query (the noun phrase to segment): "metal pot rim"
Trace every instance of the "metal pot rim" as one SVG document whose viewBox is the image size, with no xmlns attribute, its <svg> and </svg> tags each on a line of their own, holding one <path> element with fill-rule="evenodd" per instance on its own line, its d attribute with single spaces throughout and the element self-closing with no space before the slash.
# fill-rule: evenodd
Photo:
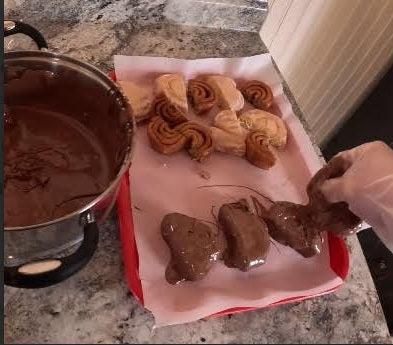
<svg viewBox="0 0 393 345">
<path fill-rule="evenodd" d="M 12 51 L 4 53 L 4 64 L 8 59 L 19 58 L 37 57 L 49 61 L 53 59 L 52 63 L 55 63 L 60 60 L 80 67 L 91 72 L 104 81 L 109 86 L 113 87 L 119 91 L 128 109 L 128 113 L 130 114 L 130 122 L 132 126 L 131 133 L 131 140 L 129 149 L 126 153 L 123 163 L 118 173 L 115 178 L 103 192 L 89 203 L 83 207 L 73 212 L 59 218 L 47 222 L 25 226 L 13 227 L 4 227 L 4 231 L 21 231 L 49 226 L 81 214 L 90 209 L 96 204 L 112 192 L 120 182 L 121 179 L 130 166 L 134 151 L 136 139 L 136 123 L 128 102 L 122 91 L 114 81 L 99 69 L 88 63 L 60 54 L 42 50 L 23 50 L 21 51 Z"/>
</svg>

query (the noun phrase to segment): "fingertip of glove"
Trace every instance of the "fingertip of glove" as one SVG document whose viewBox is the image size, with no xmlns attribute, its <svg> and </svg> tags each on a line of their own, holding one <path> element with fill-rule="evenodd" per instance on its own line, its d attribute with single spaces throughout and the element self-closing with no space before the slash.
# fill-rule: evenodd
<svg viewBox="0 0 393 345">
<path fill-rule="evenodd" d="M 326 181 L 321 185 L 320 190 L 328 201 L 333 203 L 336 202 L 343 201 L 342 196 L 342 187 L 340 182 L 339 179 L 331 179 Z"/>
</svg>

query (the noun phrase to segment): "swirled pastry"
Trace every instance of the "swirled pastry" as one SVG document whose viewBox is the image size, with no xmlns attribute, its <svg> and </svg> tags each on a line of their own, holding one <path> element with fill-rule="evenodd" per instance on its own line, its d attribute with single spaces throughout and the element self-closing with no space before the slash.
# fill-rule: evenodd
<svg viewBox="0 0 393 345">
<path fill-rule="evenodd" d="M 178 125 L 175 129 L 181 133 L 185 137 L 187 141 L 186 148 L 191 157 L 196 160 L 201 162 L 205 160 L 209 157 L 213 150 L 213 144 L 210 129 L 194 122 L 189 121 L 182 124 Z"/>
<path fill-rule="evenodd" d="M 214 75 L 212 76 L 208 76 L 204 78 L 204 81 L 211 86 L 214 90 L 217 96 L 218 100 L 218 106 L 223 109 L 229 109 L 233 111 L 238 111 L 242 109 L 244 105 L 244 100 L 243 96 L 240 91 L 236 88 L 236 84 L 234 80 L 228 77 L 219 75 Z"/>
<path fill-rule="evenodd" d="M 215 117 L 214 122 L 214 126 L 219 128 L 227 132 L 238 136 L 242 136 L 245 140 L 246 132 L 247 132 L 242 126 L 235 112 L 230 110 L 226 110 L 219 112 Z"/>
<path fill-rule="evenodd" d="M 234 135 L 227 132 L 219 128 L 215 127 L 210 127 L 213 142 L 213 146 L 216 151 L 224 152 L 227 153 L 239 156 L 244 156 L 246 152 L 246 147 L 245 138 Z"/>
<path fill-rule="evenodd" d="M 187 140 L 185 136 L 177 130 L 169 127 L 168 123 L 164 121 L 160 116 L 154 116 L 148 126 L 147 131 L 150 143 L 153 149 L 160 153 L 168 155 L 178 152 L 184 148 L 186 144 Z"/>
<path fill-rule="evenodd" d="M 160 116 L 172 126 L 175 126 L 184 122 L 188 121 L 184 112 L 178 107 L 169 101 L 165 95 L 160 95 L 154 103 L 154 111 L 155 115 Z"/>
<path fill-rule="evenodd" d="M 236 113 L 230 110 L 224 110 L 217 114 L 214 120 L 214 125 L 211 129 L 213 143 L 215 150 L 232 154 L 240 156 L 244 155 L 246 151 L 246 147 L 245 140 L 247 132 L 241 125 Z"/>
<path fill-rule="evenodd" d="M 246 156 L 250 163 L 262 169 L 266 169 L 266 170 L 270 168 L 274 165 L 276 160 L 272 152 L 269 147 L 268 140 L 264 132 L 258 131 L 253 131 L 248 134 L 246 140 Z"/>
<path fill-rule="evenodd" d="M 190 81 L 189 79 L 187 92 L 188 98 L 191 104 L 194 109 L 196 114 L 202 114 L 207 112 L 215 105 L 216 101 L 216 94 L 213 88 L 203 81 L 194 79 Z"/>
<path fill-rule="evenodd" d="M 187 114 L 188 110 L 186 91 L 185 83 L 183 77 L 179 74 L 165 74 L 158 77 L 155 81 L 156 89 L 156 93 L 158 96 L 165 95 L 168 100 L 171 104 L 175 106 L 179 109 L 185 114 Z"/>
<path fill-rule="evenodd" d="M 259 131 L 263 133 L 268 139 L 268 143 L 277 148 L 282 148 L 286 145 L 287 139 L 287 129 L 285 124 L 283 120 L 279 117 L 275 115 L 265 111 L 257 109 L 253 109 L 242 114 L 239 118 L 242 125 L 245 128 L 252 131 Z"/>
<path fill-rule="evenodd" d="M 152 116 L 151 110 L 153 102 L 153 92 L 148 88 L 143 87 L 138 85 L 133 82 L 129 81 L 118 81 L 118 85 L 119 84 L 130 105 L 133 114 L 137 123 L 148 118 Z"/>
<path fill-rule="evenodd" d="M 273 103 L 273 95 L 271 90 L 269 86 L 262 82 L 257 80 L 252 80 L 243 85 L 241 89 L 241 92 L 246 100 L 258 109 L 267 110 L 270 108 Z"/>
</svg>

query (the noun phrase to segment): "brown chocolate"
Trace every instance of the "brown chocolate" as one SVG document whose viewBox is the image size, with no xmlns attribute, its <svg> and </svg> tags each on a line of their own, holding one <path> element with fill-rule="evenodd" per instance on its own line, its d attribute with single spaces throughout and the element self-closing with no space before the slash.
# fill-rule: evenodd
<svg viewBox="0 0 393 345">
<path fill-rule="evenodd" d="M 269 233 L 272 238 L 281 244 L 289 246 L 297 251 L 305 257 L 310 257 L 320 253 L 322 242 L 320 235 L 312 220 L 309 207 L 289 202 L 281 201 L 273 204 L 273 205 L 267 212 L 264 218 L 268 226 Z"/>
<path fill-rule="evenodd" d="M 12 65 L 11 61 L 5 64 L 5 117 L 6 123 L 4 137 L 4 171 L 5 175 L 4 188 L 4 226 L 11 227 L 34 225 L 53 220 L 77 210 L 86 205 L 106 189 L 117 174 L 124 159 L 128 146 L 126 125 L 129 121 L 128 112 L 114 105 L 117 100 L 116 90 L 111 93 L 95 81 L 81 78 L 80 73 L 58 64 L 55 73 L 41 69 L 35 70 Z M 37 68 L 42 68 L 37 62 Z"/>
<path fill-rule="evenodd" d="M 309 197 L 309 206 L 312 210 L 312 216 L 314 222 L 320 231 L 328 231 L 338 235 L 347 235 L 354 232 L 361 222 L 360 218 L 358 217 L 349 210 L 347 203 L 343 202 L 333 203 L 328 202 L 320 190 L 321 185 L 328 179 L 335 178 L 342 176 L 349 167 L 349 163 L 340 157 L 335 157 L 329 161 L 329 163 L 317 172 L 310 181 L 307 187 L 307 193 Z"/>
<path fill-rule="evenodd" d="M 255 215 L 250 213 L 247 202 L 244 199 L 236 203 L 225 204 L 221 206 L 218 216 L 219 223 L 224 232 L 227 242 L 227 248 L 224 254 L 225 265 L 229 267 L 234 267 L 238 268 L 242 271 L 247 271 L 253 268 L 264 264 L 269 250 L 270 242 L 267 226 L 264 221 Z"/>
<path fill-rule="evenodd" d="M 88 130 L 75 121 L 58 113 L 36 109 L 24 106 L 14 106 L 11 111 L 17 124 L 14 128 L 5 130 L 5 145 L 4 149 L 5 159 L 4 169 L 5 177 L 5 223 L 7 227 L 29 225 L 49 221 L 74 211 L 90 201 L 104 191 L 112 177 L 104 151 L 96 138 Z"/>
<path fill-rule="evenodd" d="M 306 205 L 302 205 L 284 201 L 276 202 L 268 209 L 264 208 L 255 198 L 254 202 L 258 210 L 258 215 L 265 220 L 268 226 L 270 236 L 281 244 L 287 245 L 296 250 L 305 257 L 309 257 L 319 253 L 322 242 L 319 232 L 328 231 L 338 235 L 347 235 L 353 233 L 355 229 L 359 226 L 361 220 L 349 210 L 348 206 L 345 202 L 332 203 L 328 202 L 320 190 L 321 184 L 328 179 L 342 176 L 348 167 L 348 163 L 340 157 L 335 157 L 328 164 L 316 173 L 307 186 L 307 193 L 309 197 L 309 203 Z"/>
<path fill-rule="evenodd" d="M 9 130 L 15 127 L 16 125 L 15 119 L 11 111 L 10 107 L 5 104 L 4 105 L 4 128 L 5 130 Z"/>
<path fill-rule="evenodd" d="M 164 239 L 168 245 L 171 251 L 171 258 L 166 271 L 166 279 L 171 284 L 176 284 L 184 280 L 191 281 L 195 281 L 203 279 L 216 261 L 221 257 L 224 247 L 224 242 L 219 230 L 214 229 L 192 217 L 177 213 L 171 213 L 164 217 L 161 224 L 161 232 Z"/>
</svg>

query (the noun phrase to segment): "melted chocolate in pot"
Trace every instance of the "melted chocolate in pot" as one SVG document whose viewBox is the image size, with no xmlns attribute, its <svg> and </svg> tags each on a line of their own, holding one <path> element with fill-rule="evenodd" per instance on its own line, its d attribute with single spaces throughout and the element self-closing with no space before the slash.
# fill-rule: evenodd
<svg viewBox="0 0 393 345">
<path fill-rule="evenodd" d="M 5 111 L 4 142 L 4 223 L 5 227 L 18 227 L 38 224 L 56 219 L 78 210 L 86 205 L 107 189 L 118 173 L 130 145 L 129 112 L 123 102 L 119 91 L 92 73 L 73 68 L 70 63 L 61 63 L 53 64 L 48 60 L 31 58 L 26 60 L 12 59 L 5 59 L 4 88 Z"/>
<path fill-rule="evenodd" d="M 75 120 L 62 114 L 26 106 L 12 106 L 6 110 L 7 123 L 11 125 L 5 127 L 4 147 L 5 219 L 5 225 L 9 227 L 36 224 L 52 220 L 65 215 L 85 205 L 105 190 L 112 178 L 104 150 L 95 136 L 85 127 Z"/>
</svg>

